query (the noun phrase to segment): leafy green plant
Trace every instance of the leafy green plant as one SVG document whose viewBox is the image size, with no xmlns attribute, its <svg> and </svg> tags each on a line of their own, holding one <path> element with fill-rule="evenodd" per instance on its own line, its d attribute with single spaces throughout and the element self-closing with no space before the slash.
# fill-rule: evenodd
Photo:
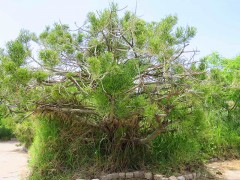
<svg viewBox="0 0 240 180">
<path fill-rule="evenodd" d="M 13 136 L 13 135 L 12 131 L 4 126 L 0 126 L 0 140 L 10 140 Z"/>
<path fill-rule="evenodd" d="M 15 129 L 14 128 L 14 133 L 18 140 L 27 148 L 28 148 L 32 145 L 34 136 L 34 132 L 35 130 L 33 126 L 33 122 L 29 120 L 30 121 L 25 121 L 21 123 L 17 123 Z"/>
</svg>

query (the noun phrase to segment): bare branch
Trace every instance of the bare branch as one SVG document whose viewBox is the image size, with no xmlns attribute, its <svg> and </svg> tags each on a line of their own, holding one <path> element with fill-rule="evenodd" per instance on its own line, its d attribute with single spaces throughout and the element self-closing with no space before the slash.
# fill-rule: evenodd
<svg viewBox="0 0 240 180">
<path fill-rule="evenodd" d="M 54 111 L 58 111 L 58 112 L 60 111 L 68 113 L 72 113 L 83 114 L 96 114 L 96 112 L 94 110 L 90 109 L 85 109 L 87 108 L 83 109 L 76 109 L 68 108 L 54 107 L 48 106 L 44 106 L 40 108 L 37 109 L 41 111 L 41 110 L 45 111 L 44 110 Z"/>
</svg>

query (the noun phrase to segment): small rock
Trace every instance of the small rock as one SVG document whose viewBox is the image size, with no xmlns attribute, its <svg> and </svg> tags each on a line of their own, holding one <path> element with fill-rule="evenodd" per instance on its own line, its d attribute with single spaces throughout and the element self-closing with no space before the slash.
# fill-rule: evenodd
<svg viewBox="0 0 240 180">
<path fill-rule="evenodd" d="M 106 175 L 104 180 L 111 180 L 112 178 L 112 174 L 108 174 Z"/>
<path fill-rule="evenodd" d="M 91 179 L 94 180 L 100 180 L 98 179 Z"/>
<path fill-rule="evenodd" d="M 150 172 L 146 172 L 144 175 L 145 178 L 149 180 L 152 180 L 153 178 L 153 174 Z"/>
<path fill-rule="evenodd" d="M 154 180 L 162 180 L 163 179 L 163 175 L 159 174 L 155 174 L 157 175 L 154 175 Z"/>
<path fill-rule="evenodd" d="M 196 172 L 196 176 L 198 179 L 201 175 L 201 173 L 199 171 L 197 174 Z"/>
<path fill-rule="evenodd" d="M 186 178 L 184 179 L 188 180 L 192 180 L 193 178 L 192 174 L 188 174 L 183 176 Z"/>
<path fill-rule="evenodd" d="M 119 178 L 123 178 L 122 179 L 126 177 L 126 173 L 120 173 L 118 174 Z"/>
<path fill-rule="evenodd" d="M 192 173 L 193 179 L 196 179 L 197 178 L 197 174 L 196 173 Z"/>
<path fill-rule="evenodd" d="M 185 177 L 183 176 L 179 176 L 178 175 L 177 180 L 185 180 Z"/>
<path fill-rule="evenodd" d="M 109 177 L 105 176 L 101 176 L 100 179 L 103 180 L 109 180 Z"/>
<path fill-rule="evenodd" d="M 189 177 L 187 173 L 186 175 L 184 175 L 185 180 L 189 180 Z"/>
<path fill-rule="evenodd" d="M 127 180 L 128 179 L 133 178 L 133 173 L 131 172 L 127 172 L 126 175 Z"/>
<path fill-rule="evenodd" d="M 192 179 L 194 179 L 193 174 L 189 174 L 189 178 Z"/>
<path fill-rule="evenodd" d="M 111 173 L 111 178 L 114 179 L 118 179 L 119 177 L 118 173 L 113 173 L 112 175 Z"/>
<path fill-rule="evenodd" d="M 176 180 L 178 179 L 174 176 L 171 176 L 167 179 L 172 180 Z"/>
<path fill-rule="evenodd" d="M 144 172 L 142 171 L 135 171 L 137 172 L 133 172 L 134 178 L 143 178 L 144 176 Z"/>
</svg>

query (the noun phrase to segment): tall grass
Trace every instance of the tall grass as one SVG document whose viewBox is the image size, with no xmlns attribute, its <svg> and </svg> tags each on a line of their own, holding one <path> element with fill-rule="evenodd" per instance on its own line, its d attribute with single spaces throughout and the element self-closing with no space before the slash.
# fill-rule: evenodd
<svg viewBox="0 0 240 180">
<path fill-rule="evenodd" d="M 88 169 L 91 166 L 93 170 L 89 169 L 89 173 L 93 173 L 91 174 L 94 175 L 94 167 L 99 165 L 95 163 L 98 162 L 99 156 L 98 150 L 99 152 L 98 144 L 86 142 L 83 142 L 82 135 L 88 131 L 76 120 L 62 121 L 58 119 L 48 116 L 50 117 L 41 117 L 37 118 L 34 124 L 35 131 L 35 135 L 33 143 L 30 149 L 30 165 L 32 173 L 30 179 L 36 180 L 43 179 L 61 179 L 61 175 L 66 178 L 67 177 L 75 172 L 80 172 L 84 170 L 87 165 Z"/>
<path fill-rule="evenodd" d="M 212 110 L 210 111 L 197 109 L 193 114 L 184 120 L 179 126 L 177 132 L 164 134 L 153 141 L 153 152 L 152 154 L 158 164 L 157 168 L 166 173 L 175 171 L 190 170 L 196 165 L 198 166 L 204 163 L 213 157 L 218 158 L 235 158 L 239 156 L 240 148 L 240 135 L 239 126 L 228 118 L 227 113 L 225 113 L 220 110 Z"/>
<path fill-rule="evenodd" d="M 181 118 L 183 121 L 175 126 L 176 131 L 163 134 L 156 139 L 148 146 L 144 148 L 136 146 L 131 146 L 135 149 L 127 148 L 123 149 L 115 147 L 115 151 L 121 151 L 120 155 L 117 162 L 113 151 L 109 152 L 104 148 L 111 146 L 103 134 L 96 129 L 90 129 L 77 120 L 72 118 L 61 120 L 61 117 L 51 116 L 38 117 L 34 122 L 35 136 L 30 151 L 31 158 L 30 163 L 32 170 L 32 174 L 30 178 L 34 180 L 43 179 L 70 179 L 76 177 L 93 177 L 100 174 L 103 171 L 108 172 L 110 165 L 122 164 L 126 163 L 126 158 L 131 166 L 126 166 L 126 170 L 140 169 L 142 168 L 156 171 L 164 173 L 187 171 L 192 171 L 213 157 L 224 158 L 229 158 L 238 157 L 240 149 L 240 130 L 234 118 L 229 118 L 229 114 L 223 110 L 197 108 L 192 110 L 191 114 L 186 116 L 183 112 Z M 175 118 L 180 114 L 175 111 L 172 118 Z M 88 141 L 89 136 L 96 139 L 96 141 Z"/>
</svg>

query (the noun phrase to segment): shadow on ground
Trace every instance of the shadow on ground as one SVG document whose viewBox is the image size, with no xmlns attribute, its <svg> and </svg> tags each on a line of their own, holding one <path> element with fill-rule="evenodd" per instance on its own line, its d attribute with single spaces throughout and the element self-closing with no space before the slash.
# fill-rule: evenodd
<svg viewBox="0 0 240 180">
<path fill-rule="evenodd" d="M 216 162 L 210 163 L 206 165 L 207 168 L 210 173 L 216 177 L 215 179 L 228 180 L 240 180 L 240 160 L 228 160 L 230 161 Z"/>
<path fill-rule="evenodd" d="M 24 148 L 20 146 L 16 146 L 20 143 L 17 141 L 8 141 L 4 142 L 0 142 L 0 179 L 3 180 L 21 180 L 26 178 L 27 172 L 27 163 L 28 155 Z"/>
</svg>

